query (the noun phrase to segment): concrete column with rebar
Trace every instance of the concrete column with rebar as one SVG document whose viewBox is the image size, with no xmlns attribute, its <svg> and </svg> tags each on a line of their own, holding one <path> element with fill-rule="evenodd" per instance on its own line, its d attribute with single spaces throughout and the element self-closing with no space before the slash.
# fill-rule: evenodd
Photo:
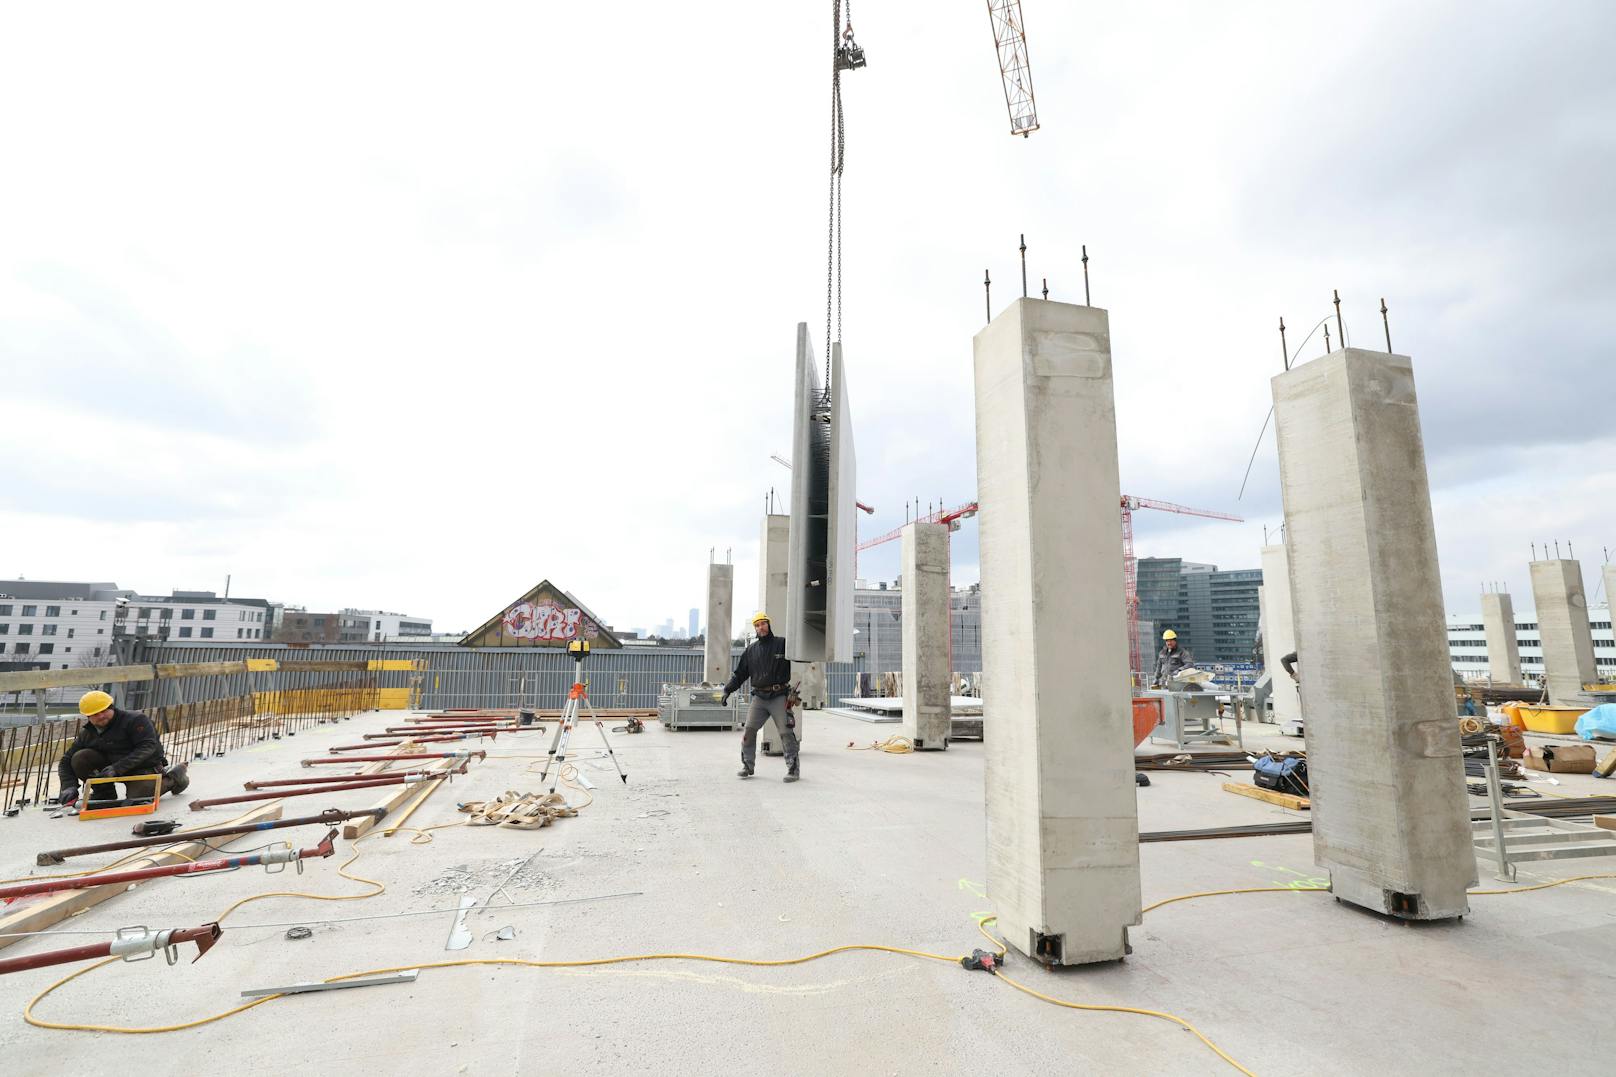
<svg viewBox="0 0 1616 1077">
<path fill-rule="evenodd" d="M 1488 674 L 1491 681 L 1510 684 L 1520 684 L 1522 675 L 1512 598 L 1508 593 L 1490 592 L 1481 595 L 1481 605 L 1484 634 L 1488 658 Z"/>
<path fill-rule="evenodd" d="M 710 564 L 707 609 L 707 624 L 704 649 L 704 684 L 721 686 L 727 682 L 733 672 L 731 646 L 733 587 L 733 566 L 729 564 Z"/>
<path fill-rule="evenodd" d="M 1532 561 L 1529 566 L 1547 687 L 1551 703 L 1558 705 L 1588 704 L 1582 687 L 1597 680 L 1597 670 L 1580 561 L 1571 559 Z"/>
<path fill-rule="evenodd" d="M 1102 309 L 1020 298 L 974 337 L 974 359 L 981 571 L 984 705 L 992 729 L 986 734 L 987 886 L 1004 938 L 1030 958 L 1061 965 L 1121 959 L 1128 951 L 1127 928 L 1140 922 L 1140 884 L 1122 549 L 1119 539 L 1120 492 L 1108 320 Z"/>
<path fill-rule="evenodd" d="M 949 532 L 946 524 L 914 522 L 905 526 L 902 533 L 901 648 L 903 687 L 902 733 L 920 750 L 946 750 L 952 724 L 949 637 L 950 598 L 949 591 Z"/>
<path fill-rule="evenodd" d="M 1342 348 L 1272 379 L 1303 712 L 1306 718 L 1315 858 L 1329 873 L 1336 897 L 1379 913 L 1407 919 L 1446 919 L 1468 912 L 1466 890 L 1477 878 L 1461 759 L 1436 542 L 1412 365 L 1408 356 Z"/>
</svg>

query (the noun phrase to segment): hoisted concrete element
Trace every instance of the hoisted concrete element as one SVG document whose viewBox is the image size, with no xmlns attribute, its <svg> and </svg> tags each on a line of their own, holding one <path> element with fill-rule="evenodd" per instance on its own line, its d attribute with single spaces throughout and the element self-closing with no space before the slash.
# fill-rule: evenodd
<svg viewBox="0 0 1616 1077">
<path fill-rule="evenodd" d="M 974 337 L 981 581 L 984 705 L 994 724 L 985 739 L 989 895 L 1005 939 L 1031 959 L 1062 965 L 1121 959 L 1128 950 L 1127 927 L 1140 923 L 1140 886 L 1123 557 L 1119 534 L 1120 491 L 1107 312 L 1100 309 L 1024 298 L 1016 301 Z"/>
<path fill-rule="evenodd" d="M 1376 912 L 1408 919 L 1448 919 L 1468 912 L 1466 890 L 1477 878 L 1461 759 L 1431 501 L 1411 361 L 1406 356 L 1343 348 L 1277 376 L 1272 380 L 1303 711 L 1306 718 L 1315 858 L 1329 873 L 1336 897 Z"/>
<path fill-rule="evenodd" d="M 919 750 L 946 750 L 952 724 L 950 650 L 949 531 L 947 524 L 914 522 L 903 527 L 901 613 L 903 703 L 902 734 Z"/>
<path fill-rule="evenodd" d="M 856 462 L 851 416 L 840 344 L 831 347 L 828 387 L 820 384 L 818 357 L 811 348 L 806 323 L 798 323 L 795 368 L 792 483 L 787 596 L 784 629 L 789 659 L 806 662 L 850 661 L 852 657 L 856 508 L 855 496 Z"/>
<path fill-rule="evenodd" d="M 1287 730 L 1302 719 L 1301 697 L 1298 684 L 1284 670 L 1280 659 L 1296 650 L 1296 631 L 1289 576 L 1289 562 L 1286 546 L 1282 543 L 1261 547 L 1262 586 L 1260 596 L 1264 635 L 1263 641 L 1264 665 L 1269 676 L 1275 723 Z"/>
</svg>

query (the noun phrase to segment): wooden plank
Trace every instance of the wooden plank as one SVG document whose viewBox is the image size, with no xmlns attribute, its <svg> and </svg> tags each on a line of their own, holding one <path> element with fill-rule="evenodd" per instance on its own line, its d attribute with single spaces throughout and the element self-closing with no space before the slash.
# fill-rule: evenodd
<svg viewBox="0 0 1616 1077">
<path fill-rule="evenodd" d="M 151 680 L 153 676 L 153 665 L 135 665 L 61 670 L 38 670 L 0 673 L 0 692 L 7 692 L 66 687 L 93 687 L 101 684 Z"/>
<path fill-rule="evenodd" d="M 283 672 L 366 672 L 369 663 L 365 660 L 311 660 L 307 661 L 279 660 L 279 669 Z"/>
<path fill-rule="evenodd" d="M 0 949 L 18 941 L 20 937 L 8 933 L 42 931 L 80 912 L 127 891 L 131 883 L 115 883 L 82 890 L 72 890 L 44 896 L 40 899 L 0 918 Z M 184 842 L 183 832 L 176 833 L 177 846 L 143 855 L 140 859 L 120 866 L 117 870 L 131 870 L 147 866 L 163 866 L 195 859 L 212 850 L 206 840 Z M 263 804 L 239 820 L 241 824 L 281 819 L 283 802 L 278 800 Z"/>
<path fill-rule="evenodd" d="M 218 661 L 202 663 L 178 663 L 158 664 L 157 669 L 159 679 L 173 679 L 197 676 L 233 675 L 246 672 L 246 663 L 241 661 Z"/>
<path fill-rule="evenodd" d="M 1251 785 L 1229 782 L 1225 782 L 1222 787 L 1226 791 L 1294 810 L 1308 810 L 1310 806 L 1309 799 L 1266 789 Z"/>
<path fill-rule="evenodd" d="M 434 786 L 432 781 L 421 783 L 403 783 L 369 807 L 383 809 L 390 815 L 406 801 L 422 794 L 423 786 Z M 347 821 L 344 825 L 342 836 L 349 841 L 363 836 L 377 825 L 377 819 L 371 815 Z M 415 767 L 416 770 L 445 771 L 459 766 L 463 761 L 458 759 L 433 760 L 434 766 L 426 768 Z M 392 761 L 372 765 L 382 769 L 394 765 Z"/>
<path fill-rule="evenodd" d="M 1591 820 L 1595 826 L 1606 829 L 1616 831 L 1616 815 L 1594 815 Z"/>
</svg>

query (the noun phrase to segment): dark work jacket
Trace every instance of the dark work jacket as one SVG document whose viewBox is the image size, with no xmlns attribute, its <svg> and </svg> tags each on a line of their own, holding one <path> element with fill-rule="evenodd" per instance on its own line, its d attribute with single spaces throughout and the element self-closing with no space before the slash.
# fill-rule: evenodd
<svg viewBox="0 0 1616 1077">
<path fill-rule="evenodd" d="M 1185 669 L 1192 668 L 1194 664 L 1193 656 L 1180 645 L 1170 651 L 1164 645 L 1159 653 L 1153 677 L 1153 683 L 1166 687 L 1174 675 Z"/>
<path fill-rule="evenodd" d="M 785 639 L 772 635 L 755 640 L 744 650 L 729 681 L 724 688 L 725 696 L 734 692 L 749 678 L 753 695 L 762 698 L 773 698 L 785 693 L 791 679 L 791 667 L 786 655 Z"/>
<path fill-rule="evenodd" d="M 62 787 L 76 787 L 79 783 L 71 764 L 72 755 L 81 750 L 92 749 L 101 754 L 118 775 L 161 772 L 168 762 L 154 724 L 145 714 L 114 707 L 114 719 L 102 731 L 86 720 L 59 763 L 59 777 Z"/>
</svg>

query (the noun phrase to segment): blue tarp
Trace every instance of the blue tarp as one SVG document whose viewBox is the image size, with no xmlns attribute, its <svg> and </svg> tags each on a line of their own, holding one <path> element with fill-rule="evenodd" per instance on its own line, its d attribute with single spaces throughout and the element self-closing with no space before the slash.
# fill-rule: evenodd
<svg viewBox="0 0 1616 1077">
<path fill-rule="evenodd" d="M 1600 738 L 1616 740 L 1616 704 L 1606 703 L 1592 708 L 1576 720 L 1575 731 L 1579 737 L 1585 740 Z"/>
</svg>

